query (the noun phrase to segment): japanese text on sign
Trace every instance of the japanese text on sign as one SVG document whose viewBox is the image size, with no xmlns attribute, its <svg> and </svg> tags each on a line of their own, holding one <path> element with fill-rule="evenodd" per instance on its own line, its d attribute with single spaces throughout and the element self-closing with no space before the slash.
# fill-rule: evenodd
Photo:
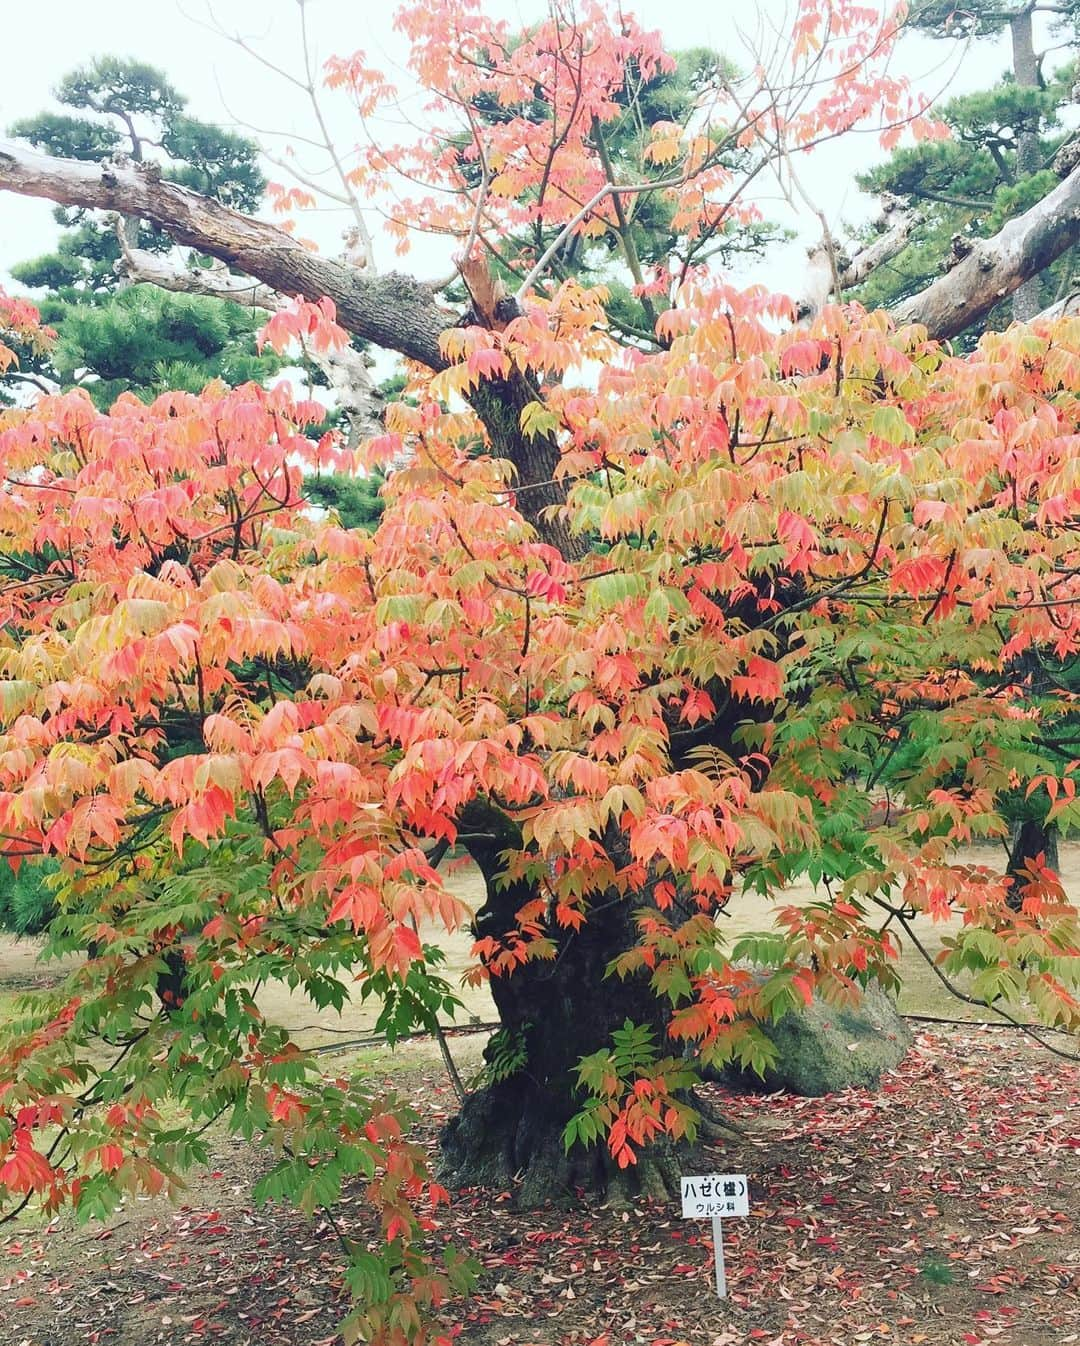
<svg viewBox="0 0 1080 1346">
<path fill-rule="evenodd" d="M 748 1187 L 745 1175 L 722 1174 L 718 1175 L 688 1176 L 681 1179 L 682 1213 L 684 1218 L 699 1218 L 741 1216 L 749 1215 Z"/>
</svg>

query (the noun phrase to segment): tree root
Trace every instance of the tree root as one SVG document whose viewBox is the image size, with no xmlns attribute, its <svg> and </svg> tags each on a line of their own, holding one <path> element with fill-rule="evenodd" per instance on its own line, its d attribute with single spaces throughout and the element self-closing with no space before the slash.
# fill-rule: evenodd
<svg viewBox="0 0 1080 1346">
<path fill-rule="evenodd" d="M 516 1208 L 533 1209 L 547 1205 L 576 1206 L 589 1196 L 620 1206 L 641 1197 L 667 1202 L 678 1197 L 681 1175 L 691 1161 L 692 1147 L 660 1141 L 637 1153 L 636 1162 L 619 1169 L 603 1141 L 565 1151 L 562 1138 L 563 1124 L 556 1111 L 537 1106 L 522 1106 L 522 1100 L 497 1087 L 469 1095 L 459 1115 L 446 1125 L 441 1137 L 441 1155 L 437 1170 L 439 1181 L 450 1188 L 485 1187 L 511 1192 Z"/>
<path fill-rule="evenodd" d="M 734 1137 L 745 1140 L 750 1138 L 750 1132 L 721 1115 L 711 1102 L 701 1097 L 695 1090 L 690 1092 L 690 1102 L 702 1119 L 698 1129 L 698 1141 L 718 1141 Z"/>
</svg>

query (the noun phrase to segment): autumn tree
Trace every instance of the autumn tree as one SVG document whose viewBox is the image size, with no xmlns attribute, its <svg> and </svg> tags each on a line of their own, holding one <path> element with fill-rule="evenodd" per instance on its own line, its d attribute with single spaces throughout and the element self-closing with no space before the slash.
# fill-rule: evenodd
<svg viewBox="0 0 1080 1346">
<path fill-rule="evenodd" d="M 606 287 L 606 317 L 626 340 L 653 340 L 654 298 L 644 294 L 645 274 L 660 266 L 713 264 L 728 267 L 747 254 L 759 255 L 782 235 L 776 226 L 746 214 L 722 227 L 691 239 L 672 223 L 679 209 L 676 197 L 648 191 L 624 204 L 618 229 L 596 217 L 587 229 L 576 229 L 561 237 L 563 220 L 548 221 L 539 211 L 526 227 L 501 235 L 497 251 L 487 250 L 493 277 L 514 288 L 531 265 L 551 247 L 547 273 L 557 282 L 573 278 L 583 284 Z M 706 98 L 738 74 L 733 66 L 709 48 L 672 52 L 670 65 L 637 72 L 630 63 L 621 88 L 613 93 L 618 110 L 614 116 L 593 125 L 590 139 L 595 152 L 615 180 L 664 177 L 670 166 L 645 154 L 652 128 L 658 124 L 686 125 Z M 533 90 L 529 97 L 509 104 L 484 87 L 471 100 L 467 118 L 477 123 L 481 135 L 522 120 L 550 126 L 550 109 L 545 99 Z M 485 167 L 476 155 L 476 138 L 471 127 L 460 134 L 458 171 L 472 192 L 483 187 Z M 734 175 L 752 158 L 748 148 L 730 144 L 721 149 L 717 159 Z M 458 277 L 447 290 L 450 298 L 466 303 L 468 294 Z"/>
<path fill-rule="evenodd" d="M 975 244 L 1050 193 L 1077 163 L 1077 138 L 1066 113 L 1074 101 L 1078 10 L 1070 5 L 980 3 L 962 7 L 927 0 L 913 6 L 908 27 L 958 48 L 1000 37 L 1008 38 L 1009 67 L 993 87 L 943 102 L 937 113 L 953 132 L 950 140 L 901 148 L 861 180 L 864 189 L 886 197 L 904 217 L 907 241 L 886 264 L 874 270 L 852 293 L 869 307 L 890 307 L 912 295 L 967 256 Z M 1075 245 L 997 304 L 958 340 L 972 346 L 986 326 L 1002 327 L 1046 309 L 1057 311 L 1076 304 Z M 1039 824 L 1039 810 L 1018 792 L 1008 812 L 1011 820 L 1010 871 L 1019 874 L 1038 855 L 1057 857 L 1057 835 Z M 1025 653 L 1020 660 L 1034 699 L 1045 687 L 1058 690 L 1072 678 L 1067 664 Z M 1059 726 L 1061 764 L 1071 761 L 1075 747 L 1073 726 L 1067 722 Z"/>
<path fill-rule="evenodd" d="M 1075 451 L 1080 335 L 1075 319 L 990 335 L 966 358 L 936 344 L 996 302 L 978 286 L 1016 287 L 1076 237 L 1075 174 L 894 317 L 829 306 L 793 327 L 791 299 L 733 289 L 696 251 L 755 213 L 745 183 L 868 117 L 938 135 L 904 85 L 885 73 L 895 22 L 849 4 L 802 5 L 786 51 L 748 77 L 713 83 L 681 121 L 653 124 L 617 170 L 601 133 L 634 106 L 633 90 L 673 65 L 656 36 L 595 6 L 575 17 L 560 7 L 523 35 L 451 0 L 401 11 L 434 126 L 415 144 L 361 147 L 352 185 L 390 201 L 393 234 L 414 224 L 454 236 L 467 307 L 419 281 L 313 254 L 276 228 L 131 167 L 89 168 L 9 146 L 0 151 L 0 186 L 141 217 L 268 287 L 267 341 L 343 349 L 350 333 L 408 357 L 408 381 L 378 434 L 355 450 L 313 430 L 320 409 L 258 386 L 119 402 L 106 416 L 77 393 L 8 415 L 0 533 L 24 567 L 4 588 L 0 833 L 9 856 L 60 857 L 62 908 L 49 947 L 93 952 L 69 983 L 37 999 L 4 1036 L 0 1179 L 12 1201 L 104 1213 L 127 1191 L 165 1189 L 201 1152 L 195 1130 L 217 1116 L 279 1153 L 259 1190 L 318 1208 L 361 1173 L 382 1221 L 385 1250 L 351 1249 L 357 1335 L 383 1343 L 424 1340 L 421 1319 L 448 1289 L 418 1254 L 426 1175 L 399 1127 L 400 1106 L 361 1080 L 330 1079 L 261 1013 L 252 987 L 277 979 L 330 1006 L 356 990 L 381 996 L 390 1034 L 427 1024 L 451 994 L 418 930 L 468 920 L 437 864 L 452 845 L 464 846 L 486 878 L 475 949 L 502 1019 L 487 1075 L 444 1138 L 445 1171 L 457 1182 L 520 1181 L 525 1201 L 565 1185 L 666 1192 L 676 1151 L 703 1126 L 693 1093 L 695 1063 L 767 1062 L 760 1022 L 814 996 L 849 1004 L 870 979 L 895 986 L 896 930 L 919 912 L 964 918 L 942 970 L 989 1006 L 1028 1001 L 1046 1024 L 1077 1028 L 1077 913 L 1043 865 L 1016 880 L 954 857 L 957 843 L 1004 832 L 1003 801 L 1021 789 L 1063 828 L 1076 822 L 1075 766 L 1043 750 L 1045 729 L 1073 713 L 1067 691 L 1031 703 L 1018 655 L 1073 656 L 1078 648 Z M 575 232 L 627 245 L 635 204 L 659 197 L 678 245 L 627 290 L 652 310 L 648 341 L 607 322 L 605 288 L 553 276 L 550 265 Z M 343 466 L 395 463 L 374 534 L 314 516 L 301 494 L 301 464 Z M 777 929 L 727 942 L 721 915 L 749 883 L 776 897 Z M 360 55 L 331 62 L 327 74 L 367 114 L 395 95 Z M 501 238 L 525 239 L 539 218 L 551 242 L 491 272 Z M 814 904 L 786 906 L 783 885 L 800 873 L 820 884 Z M 510 112 L 481 123 L 472 110 L 481 88 Z M 888 772 L 904 807 L 884 812 L 874 792 Z M 912 741 L 931 745 L 896 774 L 895 756 Z M 166 1124 L 166 1100 L 194 1125 Z"/>
</svg>

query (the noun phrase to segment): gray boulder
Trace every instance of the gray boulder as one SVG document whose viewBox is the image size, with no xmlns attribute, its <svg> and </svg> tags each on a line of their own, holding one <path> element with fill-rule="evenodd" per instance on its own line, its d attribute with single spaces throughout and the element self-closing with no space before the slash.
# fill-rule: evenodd
<svg viewBox="0 0 1080 1346">
<path fill-rule="evenodd" d="M 853 1008 L 839 1008 L 816 997 L 807 1008 L 786 1013 L 778 1022 L 764 1021 L 759 1025 L 778 1051 L 776 1066 L 766 1072 L 764 1080 L 751 1071 L 736 1070 L 735 1077 L 743 1087 L 770 1092 L 782 1088 L 799 1095 L 818 1096 L 854 1087 L 877 1088 L 883 1072 L 897 1067 L 914 1040 L 910 1027 L 897 1011 L 894 1001 L 876 985 L 864 992 L 860 1004 Z"/>
</svg>

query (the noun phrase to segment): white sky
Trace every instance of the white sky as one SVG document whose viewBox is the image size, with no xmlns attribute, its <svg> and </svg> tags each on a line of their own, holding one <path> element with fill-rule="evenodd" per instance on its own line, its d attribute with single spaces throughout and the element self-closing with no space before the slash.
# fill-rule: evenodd
<svg viewBox="0 0 1080 1346">
<path fill-rule="evenodd" d="M 5 25 L 5 71 L 0 86 L 0 135 L 13 120 L 54 106 L 49 92 L 64 73 L 100 54 L 134 57 L 158 66 L 189 99 L 190 113 L 240 130 L 239 121 L 261 129 L 305 132 L 311 112 L 284 82 L 209 29 L 213 22 L 252 41 L 269 59 L 295 70 L 300 62 L 296 0 L 189 0 L 38 0 L 22 9 L 23 22 Z M 738 23 L 753 25 L 758 18 L 782 24 L 789 7 L 784 0 L 629 0 L 628 6 L 646 26 L 661 28 L 668 47 L 711 46 L 739 61 Z M 396 0 L 307 0 L 310 26 L 319 58 L 361 49 L 397 84 L 405 85 L 403 40 L 391 29 Z M 951 93 L 987 85 L 1006 67 L 1008 56 L 1003 43 L 982 41 L 962 54 L 955 45 L 909 35 L 896 63 L 922 89 L 938 93 L 952 70 Z M 817 152 L 804 171 L 804 182 L 836 232 L 874 212 L 854 186 L 854 174 L 881 156 L 874 137 L 863 134 Z M 48 203 L 0 194 L 0 269 L 47 250 L 55 234 Z M 766 214 L 800 228 L 802 240 L 771 259 L 767 276 L 775 288 L 791 288 L 791 279 L 805 260 L 805 245 L 819 233 L 816 222 L 793 220 L 778 202 L 763 200 Z M 343 214 L 304 215 L 299 228 L 333 252 L 348 221 Z M 417 251 L 403 262 L 395 262 L 390 241 L 376 236 L 377 263 L 434 275 L 444 267 L 443 258 Z M 506 17 L 535 18 L 542 0 L 486 0 L 490 9 Z M 343 98 L 336 101 L 335 133 L 347 148 L 360 137 Z M 269 177 L 285 177 L 268 165 Z"/>
</svg>

